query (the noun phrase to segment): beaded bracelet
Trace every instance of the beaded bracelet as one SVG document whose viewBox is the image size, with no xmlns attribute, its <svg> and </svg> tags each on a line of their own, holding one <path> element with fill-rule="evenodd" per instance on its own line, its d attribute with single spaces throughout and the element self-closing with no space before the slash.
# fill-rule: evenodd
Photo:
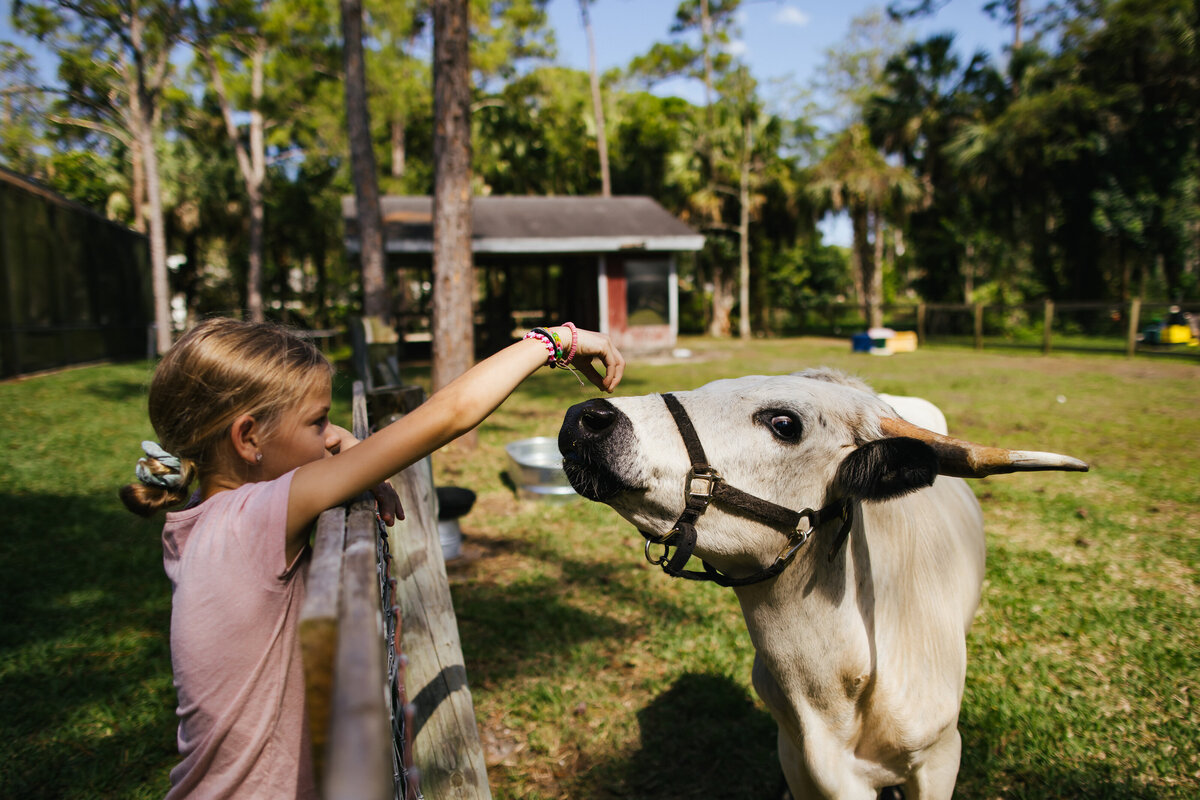
<svg viewBox="0 0 1200 800">
<path fill-rule="evenodd" d="M 563 327 L 568 328 L 571 332 L 571 343 L 569 351 L 563 363 L 563 366 L 570 365 L 578 350 L 578 331 L 575 325 L 571 321 L 563 322 Z"/>
<path fill-rule="evenodd" d="M 548 350 L 547 366 L 555 367 L 557 361 L 558 351 L 551 335 L 545 330 L 540 328 L 536 328 L 529 331 L 524 335 L 523 339 L 534 339 L 540 341 Z"/>
<path fill-rule="evenodd" d="M 558 333 L 551 329 L 547 333 L 552 337 L 556 351 L 555 358 L 557 366 L 564 366 L 565 362 L 564 360 L 567 349 Z"/>
</svg>

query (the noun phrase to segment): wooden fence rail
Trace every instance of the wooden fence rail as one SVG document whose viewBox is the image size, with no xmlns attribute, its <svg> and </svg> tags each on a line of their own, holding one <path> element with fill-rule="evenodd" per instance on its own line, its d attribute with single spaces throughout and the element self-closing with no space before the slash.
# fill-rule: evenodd
<svg viewBox="0 0 1200 800">
<path fill-rule="evenodd" d="M 408 796 L 444 800 L 490 798 L 485 759 L 475 719 L 437 528 L 437 501 L 428 457 L 392 478 L 406 514 L 389 533 L 386 547 L 378 547 L 379 527 L 371 498 L 364 497 L 349 507 L 330 509 L 319 517 L 308 578 L 308 595 L 301 615 L 300 634 L 306 674 L 308 708 L 318 786 L 325 800 L 378 800 L 401 797 L 407 783 Z M 399 616 L 401 650 L 407 661 L 397 661 L 408 700 L 416 707 L 407 720 L 406 758 L 417 770 L 405 777 L 392 757 L 395 728 L 389 702 L 393 690 L 389 668 L 386 616 L 394 610 L 381 607 L 380 575 L 395 577 L 383 585 L 392 589 Z M 354 398 L 354 434 L 361 439 L 368 435 L 367 393 L 358 381 Z M 392 406 L 413 405 L 414 387 L 403 387 L 405 399 Z M 390 554 L 390 563 L 382 564 L 380 553 Z"/>
</svg>

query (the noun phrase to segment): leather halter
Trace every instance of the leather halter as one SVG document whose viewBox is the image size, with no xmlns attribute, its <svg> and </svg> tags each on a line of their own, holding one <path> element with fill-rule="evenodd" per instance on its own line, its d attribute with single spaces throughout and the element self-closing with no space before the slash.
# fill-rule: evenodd
<svg viewBox="0 0 1200 800">
<path fill-rule="evenodd" d="M 834 519 L 842 520 L 830 554 L 831 561 L 845 541 L 852 523 L 852 506 L 849 500 L 838 500 L 817 511 L 808 508 L 796 511 L 756 497 L 730 486 L 708 462 L 691 420 L 676 397 L 669 393 L 662 396 L 682 436 L 691 464 L 685 483 L 685 508 L 670 532 L 659 538 L 641 530 L 646 540 L 645 552 L 647 560 L 673 577 L 713 582 L 726 587 L 745 586 L 774 578 L 786 568 L 818 527 Z M 713 501 L 736 509 L 744 514 L 768 525 L 786 531 L 787 542 L 772 564 L 748 576 L 737 578 L 726 575 L 702 559 L 704 572 L 684 569 L 696 546 L 697 538 L 695 523 Z M 658 559 L 651 555 L 650 547 L 657 544 L 664 548 Z"/>
</svg>

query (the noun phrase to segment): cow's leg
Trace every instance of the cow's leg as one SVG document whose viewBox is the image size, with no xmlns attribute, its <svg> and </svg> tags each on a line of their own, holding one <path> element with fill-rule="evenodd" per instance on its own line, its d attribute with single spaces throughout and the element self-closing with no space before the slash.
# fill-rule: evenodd
<svg viewBox="0 0 1200 800">
<path fill-rule="evenodd" d="M 780 761 L 791 795 L 794 800 L 808 800 L 822 796 L 810 776 L 804 764 L 800 753 L 783 730 L 779 728 L 777 742 L 777 748 Z"/>
<path fill-rule="evenodd" d="M 956 727 L 950 727 L 931 748 L 926 751 L 924 760 L 912 773 L 904 785 L 905 800 L 948 800 L 952 796 L 958 772 L 961 754 L 961 737 Z"/>
<path fill-rule="evenodd" d="M 778 733 L 777 747 L 782 768 L 792 796 L 795 800 L 876 800 L 877 792 L 868 786 L 857 776 L 844 773 L 836 776 L 836 789 L 822 788 L 814 779 L 808 765 L 787 734 L 781 728 Z M 835 777 L 826 774 L 826 778 Z M 830 767 L 837 768 L 832 763 Z"/>
</svg>

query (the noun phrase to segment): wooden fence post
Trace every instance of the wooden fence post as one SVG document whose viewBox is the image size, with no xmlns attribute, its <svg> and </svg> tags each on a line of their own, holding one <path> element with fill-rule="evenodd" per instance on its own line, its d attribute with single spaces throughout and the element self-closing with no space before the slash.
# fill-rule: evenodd
<svg viewBox="0 0 1200 800">
<path fill-rule="evenodd" d="M 1043 353 L 1047 355 L 1050 354 L 1052 347 L 1052 335 L 1054 315 L 1054 302 L 1047 298 L 1044 302 L 1043 317 L 1044 315 L 1043 334 Z"/>
<path fill-rule="evenodd" d="M 390 542 L 397 581 L 396 598 L 403 619 L 402 648 L 408 659 L 406 683 L 410 702 L 416 706 L 413 737 L 413 762 L 420 772 L 419 784 L 425 797 L 441 800 L 490 800 L 486 761 L 476 721 L 437 526 L 437 504 L 430 461 L 427 457 L 391 479 L 405 510 L 405 518 L 393 527 Z"/>
<path fill-rule="evenodd" d="M 978 302 L 974 304 L 974 345 L 976 350 L 983 350 L 983 304 Z"/>
<path fill-rule="evenodd" d="M 920 302 L 917 307 L 917 334 L 919 346 L 924 346 L 926 339 L 926 303 Z"/>
<path fill-rule="evenodd" d="M 1128 331 L 1127 334 L 1127 357 L 1131 358 L 1135 356 L 1137 348 L 1137 335 L 1139 324 L 1141 301 L 1140 297 L 1135 297 L 1130 302 Z"/>
<path fill-rule="evenodd" d="M 316 781 L 319 793 L 328 800 L 381 800 L 394 797 L 401 787 L 416 796 L 409 763 L 418 768 L 422 795 L 430 800 L 490 800 L 486 762 L 474 715 L 437 528 L 437 501 L 428 457 L 391 478 L 407 515 L 390 533 L 391 569 L 381 562 L 380 531 L 372 497 L 363 497 L 347 511 L 341 507 L 325 511 L 319 519 L 308 575 L 308 590 L 299 626 Z M 417 714 L 395 709 L 407 718 L 405 736 L 410 743 L 399 773 L 394 772 L 390 697 L 395 689 L 387 656 L 381 579 L 394 575 L 394 601 L 402 613 L 402 648 L 408 666 L 399 679 Z M 362 382 L 354 383 L 354 434 L 361 439 L 368 435 L 367 397 Z M 408 399 L 420 403 L 420 391 Z"/>
</svg>

